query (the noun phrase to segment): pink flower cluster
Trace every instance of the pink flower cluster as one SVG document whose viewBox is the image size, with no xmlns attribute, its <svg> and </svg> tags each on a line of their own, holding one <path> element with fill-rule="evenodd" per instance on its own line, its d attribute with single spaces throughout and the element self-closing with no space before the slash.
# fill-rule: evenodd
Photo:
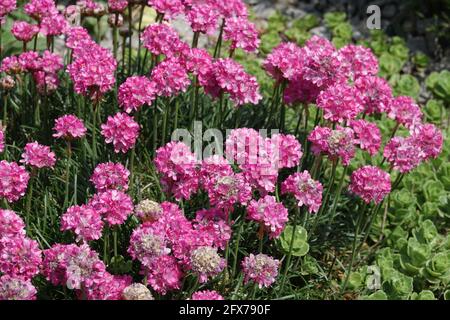
<svg viewBox="0 0 450 320">
<path fill-rule="evenodd" d="M 355 144 L 358 144 L 362 150 L 366 150 L 371 156 L 375 155 L 378 151 L 380 147 L 381 143 L 381 133 L 379 129 L 376 124 L 360 119 L 362 120 L 354 120 L 350 122 L 350 127 L 353 129 L 355 137 Z"/>
<path fill-rule="evenodd" d="M 50 149 L 50 147 L 42 145 L 36 142 L 27 143 L 24 149 L 24 153 L 22 153 L 22 158 L 21 162 L 27 165 L 37 168 L 42 168 L 46 167 L 53 168 L 56 162 L 56 157 L 54 153 Z"/>
<path fill-rule="evenodd" d="M 247 209 L 248 218 L 252 220 L 256 221 L 262 224 L 267 232 L 271 238 L 275 238 L 279 237 L 285 226 L 288 220 L 288 210 L 284 207 L 282 203 L 277 202 L 274 196 L 266 195 L 265 197 L 258 200 L 259 201 L 252 200 L 249 205 Z"/>
<path fill-rule="evenodd" d="M 291 174 L 281 185 L 281 190 L 283 194 L 289 193 L 294 195 L 294 196 L 298 202 L 298 206 L 300 207 L 304 205 L 308 207 L 309 212 L 318 212 L 322 202 L 322 196 L 323 188 L 322 184 L 318 181 L 313 180 L 310 175 L 307 171 Z"/>
<path fill-rule="evenodd" d="M 36 36 L 39 31 L 39 26 L 23 21 L 15 21 L 12 27 L 11 32 L 16 39 L 20 41 L 27 42 L 31 41 L 32 40 L 34 36 Z"/>
<path fill-rule="evenodd" d="M 335 122 L 341 122 L 355 119 L 364 109 L 360 99 L 358 90 L 354 87 L 343 83 L 339 83 L 329 87 L 318 95 L 317 100 L 317 106 L 324 110 L 323 118 Z"/>
<path fill-rule="evenodd" d="M 172 27 L 167 24 L 163 23 L 154 23 L 156 24 L 151 24 L 145 28 L 141 35 L 141 39 L 143 47 L 147 48 L 152 54 L 157 56 L 162 54 L 168 57 L 172 57 L 178 53 L 182 50 L 184 46 L 178 34 Z"/>
<path fill-rule="evenodd" d="M 106 163 L 101 163 L 96 166 L 90 180 L 94 185 L 98 193 L 105 191 L 109 189 L 114 189 L 126 191 L 128 188 L 128 180 L 130 173 L 123 165 L 119 163 L 108 162 Z"/>
<path fill-rule="evenodd" d="M 148 0 L 148 5 L 154 8 L 158 13 L 163 14 L 165 18 L 170 19 L 174 18 L 178 15 L 182 13 L 183 13 L 184 9 L 183 1 L 181 0 Z"/>
<path fill-rule="evenodd" d="M 171 58 L 165 60 L 160 63 L 152 70 L 151 79 L 155 87 L 155 91 L 158 96 L 162 96 L 169 97 L 181 92 L 186 92 L 187 89 L 190 83 L 189 77 L 187 71 L 180 62 L 179 58 Z"/>
<path fill-rule="evenodd" d="M 128 195 L 123 192 L 119 190 L 111 189 L 105 190 L 107 191 L 97 193 L 93 197 L 89 202 L 89 206 L 90 206 L 99 214 L 100 214 L 109 225 L 118 225 L 123 224 L 130 214 L 131 215 L 133 213 L 134 207 L 132 200 Z"/>
<path fill-rule="evenodd" d="M 16 0 L 2 0 L 0 3 L 0 24 L 3 24 L 6 19 L 6 16 L 11 12 L 15 10 L 17 6 L 17 4 Z"/>
<path fill-rule="evenodd" d="M 94 240 L 98 240 L 102 236 L 103 223 L 101 215 L 89 205 L 76 206 L 69 207 L 66 212 L 61 217 L 61 231 L 72 230 L 77 236 L 77 241 L 82 241 L 86 242 Z"/>
<path fill-rule="evenodd" d="M 224 300 L 224 298 L 217 292 L 213 290 L 201 290 L 203 291 L 198 291 L 192 294 L 191 300 Z"/>
<path fill-rule="evenodd" d="M 219 14 L 215 7 L 213 5 L 206 3 L 201 3 L 197 4 L 193 4 L 186 12 L 186 17 L 193 31 L 202 33 L 213 34 L 217 27 L 218 22 Z"/>
<path fill-rule="evenodd" d="M 25 194 L 30 176 L 29 174 L 23 166 L 19 166 L 16 162 L 8 162 L 5 160 L 0 161 L 0 162 L 0 197 L 5 198 L 9 202 L 14 202 L 24 196 Z"/>
<path fill-rule="evenodd" d="M 87 130 L 82 120 L 74 115 L 68 114 L 55 119 L 55 124 L 53 129 L 55 132 L 52 137 L 59 138 L 63 138 L 69 141 L 85 136 Z"/>
<path fill-rule="evenodd" d="M 278 274 L 278 270 L 280 265 L 280 261 L 269 256 L 264 254 L 259 254 L 255 255 L 251 254 L 242 261 L 242 267 L 244 275 L 244 282 L 247 283 L 251 281 L 256 283 L 259 287 L 259 288 L 271 286 L 275 281 Z"/>
<path fill-rule="evenodd" d="M 226 20 L 223 36 L 224 40 L 228 40 L 231 41 L 230 49 L 234 50 L 237 48 L 241 48 L 247 52 L 254 52 L 258 49 L 260 42 L 258 36 L 258 32 L 254 24 L 248 21 L 247 17 L 233 17 Z"/>
<path fill-rule="evenodd" d="M 150 81 L 147 77 L 141 76 L 134 76 L 127 78 L 125 82 L 120 85 L 118 93 L 118 97 L 119 105 L 123 108 L 125 112 L 129 113 L 133 111 L 136 111 L 145 104 L 150 105 L 154 99 L 156 90 L 154 82 Z"/>
<path fill-rule="evenodd" d="M 39 273 L 39 269 L 42 259 L 41 252 L 37 242 L 26 237 L 24 227 L 24 223 L 20 217 L 13 211 L 0 209 L 0 272 L 2 275 L 0 278 L 0 300 L 35 300 L 36 290 L 30 280 Z"/>
<path fill-rule="evenodd" d="M 129 149 L 133 148 L 139 135 L 140 127 L 138 123 L 130 116 L 125 113 L 118 112 L 113 116 L 109 116 L 106 122 L 101 125 L 101 133 L 105 138 L 105 142 L 113 144 L 115 153 L 120 153 L 118 152 L 126 153 Z"/>
<path fill-rule="evenodd" d="M 380 203 L 386 195 L 390 193 L 391 189 L 391 184 L 390 175 L 379 168 L 374 166 L 363 166 L 352 173 L 351 178 L 351 182 L 349 187 L 350 191 L 358 195 L 367 203 L 374 201 L 374 203 Z"/>
</svg>

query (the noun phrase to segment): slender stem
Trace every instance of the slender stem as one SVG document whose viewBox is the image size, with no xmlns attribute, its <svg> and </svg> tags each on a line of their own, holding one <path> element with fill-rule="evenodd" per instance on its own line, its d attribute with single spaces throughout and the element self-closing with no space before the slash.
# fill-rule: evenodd
<svg viewBox="0 0 450 320">
<path fill-rule="evenodd" d="M 239 250 L 239 246 L 241 235 L 243 228 L 244 224 L 244 220 L 243 218 L 240 222 L 237 235 L 234 253 L 234 259 L 232 269 L 231 278 L 234 278 L 234 276 L 236 272 L 238 257 Z"/>
<path fill-rule="evenodd" d="M 3 104 L 3 121 L 2 126 L 4 129 L 7 125 L 8 115 L 7 109 L 8 103 L 8 93 L 4 93 L 3 98 L 4 103 Z"/>
<path fill-rule="evenodd" d="M 152 127 L 153 133 L 153 143 L 152 145 L 153 155 L 155 155 L 155 151 L 156 151 L 158 135 L 157 131 L 158 127 L 158 116 L 157 103 L 157 99 L 155 99 L 153 111 L 153 129 Z"/>
<path fill-rule="evenodd" d="M 297 218 L 300 213 L 298 206 L 296 206 L 295 211 L 296 209 L 295 214 L 293 218 L 293 226 L 292 233 L 290 241 L 288 255 L 287 255 L 285 267 L 282 282 L 280 287 L 280 291 L 283 291 L 287 275 L 290 265 L 292 257 L 292 253 L 295 237 L 295 235 L 297 227 Z"/>
<path fill-rule="evenodd" d="M 118 19 L 118 15 L 116 12 L 115 17 L 115 21 L 114 25 L 112 29 L 112 35 L 113 49 L 113 53 L 114 59 L 117 59 L 118 45 L 118 32 L 117 27 Z"/>
<path fill-rule="evenodd" d="M 338 188 L 335 195 L 331 209 L 331 223 L 334 219 L 334 217 L 337 206 L 338 201 L 339 201 L 342 190 L 343 184 L 344 181 L 348 171 L 348 166 L 345 166 L 341 177 L 338 183 Z"/>
<path fill-rule="evenodd" d="M 138 47 L 137 66 L 139 71 L 141 69 L 140 65 L 141 61 L 141 46 L 142 48 L 140 33 L 141 35 L 142 24 L 145 7 L 145 5 L 144 3 L 141 7 L 139 18 L 138 29 Z"/>
<path fill-rule="evenodd" d="M 132 6 L 131 2 L 128 6 L 129 24 L 128 25 L 129 40 L 128 47 L 129 54 L 128 59 L 128 74 L 131 74 L 132 72 L 131 58 L 132 56 Z"/>
<path fill-rule="evenodd" d="M 220 29 L 219 34 L 214 51 L 213 57 L 216 58 L 218 58 L 220 55 L 221 48 L 222 42 L 223 32 L 225 24 L 225 19 L 223 19 L 222 22 Z"/>
<path fill-rule="evenodd" d="M 180 100 L 178 99 L 176 99 L 175 106 L 175 112 L 174 125 L 174 129 L 175 131 L 178 127 L 178 118 L 179 114 Z"/>
<path fill-rule="evenodd" d="M 194 32 L 192 43 L 192 48 L 197 48 L 198 44 L 199 36 L 200 36 L 200 32 Z"/>
<path fill-rule="evenodd" d="M 114 257 L 117 258 L 118 254 L 118 233 L 117 228 L 114 228 L 113 233 L 113 243 L 114 253 Z"/>
<path fill-rule="evenodd" d="M 64 206 L 66 209 L 68 202 L 69 187 L 70 175 L 70 168 L 72 152 L 71 148 L 71 144 L 70 140 L 68 140 L 66 141 L 67 145 L 67 161 L 66 165 L 65 184 L 65 189 Z"/>
</svg>

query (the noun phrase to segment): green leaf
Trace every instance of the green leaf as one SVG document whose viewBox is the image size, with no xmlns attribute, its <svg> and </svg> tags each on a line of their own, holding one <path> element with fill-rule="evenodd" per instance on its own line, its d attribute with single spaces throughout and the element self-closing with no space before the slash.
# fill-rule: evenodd
<svg viewBox="0 0 450 320">
<path fill-rule="evenodd" d="M 118 255 L 118 256 L 112 258 L 109 267 L 113 273 L 122 274 L 129 273 L 132 269 L 132 261 L 130 260 L 126 261 L 124 257 L 122 255 Z"/>
<path fill-rule="evenodd" d="M 407 74 L 403 75 L 396 75 L 390 79 L 390 83 L 393 87 L 393 92 L 395 96 L 411 96 L 417 100 L 419 96 L 420 90 L 420 85 L 418 81 L 414 76 Z"/>
<path fill-rule="evenodd" d="M 387 53 L 383 53 L 380 57 L 379 59 L 380 69 L 380 76 L 385 77 L 389 77 L 397 73 L 402 69 L 403 65 L 402 61 L 398 58 L 391 54 Z"/>
<path fill-rule="evenodd" d="M 346 21 L 346 14 L 343 12 L 326 12 L 324 16 L 324 20 L 327 26 L 332 29 L 333 28 L 340 23 L 342 23 Z"/>
<path fill-rule="evenodd" d="M 309 246 L 307 242 L 307 231 L 301 226 L 297 225 L 294 235 L 294 229 L 292 225 L 287 225 L 284 230 L 280 237 L 281 248 L 287 253 L 289 252 L 292 239 L 293 239 L 292 254 L 294 256 L 299 256 L 297 257 L 303 256 L 307 254 L 309 250 Z"/>
<path fill-rule="evenodd" d="M 414 292 L 411 296 L 410 300 L 436 300 L 436 299 L 432 291 L 428 290 L 423 290 L 419 293 Z"/>
<path fill-rule="evenodd" d="M 386 294 L 383 290 L 379 290 L 367 296 L 363 296 L 359 298 L 362 300 L 388 300 L 388 298 Z"/>
</svg>

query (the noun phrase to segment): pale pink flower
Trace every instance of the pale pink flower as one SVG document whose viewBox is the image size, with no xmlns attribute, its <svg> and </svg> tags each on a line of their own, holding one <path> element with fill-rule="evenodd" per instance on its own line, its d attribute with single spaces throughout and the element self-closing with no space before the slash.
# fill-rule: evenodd
<svg viewBox="0 0 450 320">
<path fill-rule="evenodd" d="M 139 124 L 131 117 L 125 113 L 118 112 L 113 116 L 109 116 L 106 123 L 101 125 L 101 133 L 105 138 L 105 143 L 113 143 L 115 153 L 120 153 L 118 152 L 126 153 L 129 149 L 133 148 L 135 144 L 139 134 L 140 128 Z"/>
<path fill-rule="evenodd" d="M 280 266 L 280 261 L 269 256 L 261 253 L 256 255 L 251 254 L 243 259 L 242 264 L 242 270 L 244 274 L 244 283 L 254 282 L 258 284 L 259 288 L 271 286 L 275 281 L 278 274 L 278 270 Z"/>
<path fill-rule="evenodd" d="M 42 145 L 37 142 L 33 142 L 31 143 L 27 143 L 22 154 L 22 158 L 20 162 L 33 167 L 40 168 L 48 167 L 53 168 L 56 162 L 56 157 L 54 153 L 50 149 L 48 146 Z"/>
<path fill-rule="evenodd" d="M 207 282 L 208 278 L 214 277 L 220 273 L 224 268 L 226 264 L 225 260 L 218 254 L 217 249 L 209 246 L 202 246 L 192 251 L 191 256 L 190 265 L 194 273 L 196 273 L 199 278 L 199 282 L 202 283 Z"/>
<path fill-rule="evenodd" d="M 172 256 L 166 255 L 162 255 L 153 260 L 150 268 L 145 268 L 145 274 L 147 278 L 149 285 L 157 292 L 164 295 L 169 291 L 179 289 L 181 285 L 181 280 L 183 276 L 183 273 L 175 258 Z"/>
<path fill-rule="evenodd" d="M 17 235 L 10 237 L 0 237 L 0 272 L 12 276 L 16 276 L 25 279 L 30 279 L 39 273 L 39 267 L 42 260 L 41 251 L 37 242 L 21 235 Z"/>
<path fill-rule="evenodd" d="M 317 213 L 321 205 L 322 201 L 322 197 L 323 187 L 321 183 L 312 179 L 308 171 L 304 171 L 295 173 L 291 175 L 283 182 L 281 186 L 281 190 L 283 194 L 289 193 L 294 195 L 298 202 L 299 207 L 306 205 L 310 213 L 314 212 Z"/>
<path fill-rule="evenodd" d="M 351 192 L 355 193 L 359 196 L 367 203 L 374 201 L 376 204 L 381 202 L 385 196 L 389 194 L 391 190 L 391 184 L 390 175 L 379 168 L 374 166 L 365 166 L 358 169 L 352 173 L 350 180 L 351 180 L 349 188 Z"/>
<path fill-rule="evenodd" d="M 169 254 L 171 251 L 168 246 L 168 242 L 165 236 L 165 232 L 159 228 L 153 226 L 155 225 L 144 224 L 134 230 L 130 238 L 130 245 L 128 249 L 128 252 L 132 258 L 140 261 L 143 266 L 150 268 L 154 259 L 160 256 Z"/>
</svg>

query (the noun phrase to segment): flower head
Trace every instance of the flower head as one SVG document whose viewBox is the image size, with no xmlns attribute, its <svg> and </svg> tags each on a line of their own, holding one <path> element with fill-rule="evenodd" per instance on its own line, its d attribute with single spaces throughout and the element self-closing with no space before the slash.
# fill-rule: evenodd
<svg viewBox="0 0 450 320">
<path fill-rule="evenodd" d="M 4 198 L 9 202 L 14 202 L 24 196 L 28 183 L 30 176 L 23 166 L 19 166 L 16 162 L 7 162 L 5 159 L 0 162 L 0 197 Z"/>
<path fill-rule="evenodd" d="M 186 16 L 189 23 L 193 31 L 196 32 L 211 34 L 216 30 L 218 22 L 219 14 L 215 7 L 207 3 L 203 3 L 199 4 L 193 4 L 191 8 L 187 11 Z"/>
<path fill-rule="evenodd" d="M 108 8 L 109 12 L 114 13 L 121 13 L 125 10 L 128 5 L 128 0 L 108 0 Z"/>
<path fill-rule="evenodd" d="M 129 113 L 134 110 L 139 110 L 139 108 L 145 104 L 150 105 L 155 97 L 155 84 L 146 77 L 142 76 L 133 76 L 126 79 L 124 83 L 120 85 L 119 89 L 118 94 L 119 105 L 123 108 L 125 112 Z"/>
<path fill-rule="evenodd" d="M 403 137 L 393 137 L 386 145 L 384 149 L 383 155 L 392 166 L 394 169 L 399 170 L 402 174 L 410 171 L 419 165 L 422 160 L 421 154 L 421 150 L 416 144 L 414 138 L 410 137 L 405 138 Z"/>
<path fill-rule="evenodd" d="M 42 259 L 41 255 L 41 251 L 37 242 L 22 235 L 15 235 L 17 236 L 5 237 L 0 237 L 0 273 L 7 274 L 13 276 L 21 277 L 24 279 L 30 279 L 39 273 L 39 268 Z"/>
<path fill-rule="evenodd" d="M 191 253 L 191 266 L 193 271 L 198 274 L 200 283 L 207 282 L 208 277 L 212 277 L 217 275 L 222 271 L 226 264 L 224 259 L 220 257 L 215 248 L 207 246 L 203 246 L 196 249 Z"/>
<path fill-rule="evenodd" d="M 147 277 L 149 285 L 157 292 L 163 295 L 167 293 L 167 291 L 179 289 L 181 285 L 181 280 L 183 276 L 183 273 L 175 258 L 170 255 L 163 255 L 153 259 L 150 268 L 145 268 L 145 274 Z"/>
<path fill-rule="evenodd" d="M 163 54 L 171 58 L 175 53 L 181 49 L 181 41 L 177 31 L 167 24 L 163 23 L 155 23 L 151 24 L 145 28 L 141 35 L 141 39 L 143 47 L 147 48 L 151 53 L 155 55 L 159 55 Z"/>
<path fill-rule="evenodd" d="M 163 214 L 162 209 L 160 204 L 154 201 L 146 199 L 145 199 L 138 203 L 138 204 L 135 208 L 135 215 L 143 222 L 153 222 L 159 220 Z"/>
<path fill-rule="evenodd" d="M 36 25 L 23 21 L 15 21 L 12 27 L 11 32 L 17 40 L 25 42 L 28 42 L 32 40 L 35 35 L 39 32 L 39 27 Z"/>
<path fill-rule="evenodd" d="M 55 132 L 52 137 L 59 138 L 63 138 L 67 140 L 71 140 L 79 138 L 85 136 L 87 130 L 82 120 L 74 115 L 65 115 L 60 117 L 55 120 L 55 125 L 53 129 Z"/>
<path fill-rule="evenodd" d="M 131 199 L 128 195 L 121 191 L 117 190 L 108 190 L 97 194 L 91 199 L 90 204 L 97 212 L 101 214 L 106 221 L 111 225 L 119 225 L 125 222 L 128 216 L 132 213 L 134 208 L 133 203 Z"/>
<path fill-rule="evenodd" d="M 36 168 L 41 168 L 48 167 L 52 168 L 55 165 L 56 159 L 55 153 L 51 152 L 50 147 L 42 145 L 36 142 L 26 144 L 24 149 L 24 153 L 22 153 L 22 158 L 21 162 Z"/>
<path fill-rule="evenodd" d="M 421 122 L 423 114 L 419 107 L 411 97 L 405 96 L 400 96 L 395 98 L 394 98 L 388 108 L 388 116 L 391 118 L 396 120 L 398 124 L 401 124 L 408 128 L 413 127 Z"/>
<path fill-rule="evenodd" d="M 201 290 L 203 291 L 198 291 L 192 294 L 191 300 L 224 300 L 224 298 L 217 292 L 213 290 Z"/>
<path fill-rule="evenodd" d="M 242 267 L 244 275 L 244 282 L 247 283 L 251 281 L 255 282 L 260 288 L 264 287 L 268 287 L 274 283 L 276 278 L 278 274 L 278 269 L 280 265 L 280 261 L 269 256 L 264 254 L 260 254 L 256 255 L 251 254 L 243 259 L 242 263 Z"/>
<path fill-rule="evenodd" d="M 122 295 L 124 300 L 154 300 L 154 298 L 150 291 L 144 284 L 138 283 L 133 283 L 124 289 Z"/>
<path fill-rule="evenodd" d="M 249 219 L 256 221 L 262 224 L 265 228 L 269 234 L 270 238 L 276 238 L 280 235 L 283 230 L 285 225 L 288 220 L 288 211 L 282 203 L 277 202 L 274 196 L 267 195 L 257 201 L 252 200 L 249 205 L 247 211 Z"/>
<path fill-rule="evenodd" d="M 138 123 L 131 117 L 125 113 L 118 112 L 113 116 L 109 116 L 106 123 L 101 125 L 101 133 L 105 138 L 105 142 L 113 144 L 115 153 L 120 153 L 118 152 L 126 153 L 129 149 L 133 148 L 135 144 L 139 134 L 140 128 Z"/>
<path fill-rule="evenodd" d="M 349 77 L 354 80 L 362 76 L 374 76 L 378 74 L 378 61 L 376 57 L 373 53 L 371 49 L 358 45 L 349 44 L 339 49 L 339 53 L 343 58 L 342 62 L 343 68 L 349 70 Z"/>
<path fill-rule="evenodd" d="M 351 120 L 356 118 L 358 114 L 364 110 L 362 103 L 359 97 L 359 94 L 356 88 L 343 83 L 338 83 L 321 92 L 317 98 L 317 106 L 324 110 L 324 118 L 334 122 L 342 122 L 347 120 Z"/>
<path fill-rule="evenodd" d="M 294 79 L 301 71 L 303 64 L 302 49 L 292 42 L 282 43 L 275 48 L 267 57 L 263 63 L 263 67 L 275 80 L 280 81 L 283 79 L 290 80 Z"/>
<path fill-rule="evenodd" d="M 254 24 L 250 22 L 247 18 L 243 17 L 233 17 L 226 20 L 223 36 L 225 40 L 231 41 L 230 49 L 233 50 L 237 48 L 241 48 L 247 52 L 254 52 L 258 49 L 260 42 L 258 36 L 258 32 Z"/>
<path fill-rule="evenodd" d="M 145 267 L 150 267 L 152 262 L 156 257 L 169 254 L 171 250 L 168 247 L 167 239 L 166 239 L 164 230 L 160 230 L 162 229 L 152 225 L 144 224 L 135 229 L 132 234 L 130 240 L 130 244 L 128 251 L 132 258 L 140 261 Z"/>
<path fill-rule="evenodd" d="M 96 166 L 90 180 L 94 185 L 97 191 L 101 192 L 105 191 L 109 189 L 115 189 L 127 191 L 128 187 L 128 178 L 130 173 L 122 164 L 118 163 L 106 162 L 108 163 L 102 163 Z"/>
<path fill-rule="evenodd" d="M 391 189 L 391 184 L 390 175 L 379 168 L 374 166 L 365 166 L 358 169 L 352 173 L 351 178 L 351 182 L 349 187 L 350 191 L 356 194 L 362 198 L 367 204 L 373 201 L 377 203 L 381 202 L 386 195 L 390 193 Z"/>
<path fill-rule="evenodd" d="M 158 64 L 152 71 L 151 78 L 155 85 L 155 91 L 158 96 L 163 96 L 167 97 L 175 95 L 181 92 L 185 92 L 190 83 L 189 77 L 186 69 L 183 67 L 178 58 L 170 58 L 172 59 L 167 59 Z"/>
<path fill-rule="evenodd" d="M 16 277 L 5 274 L 0 277 L 0 300 L 35 300 L 37 291 L 33 285 L 30 280 L 21 278 L 22 277 Z"/>
<path fill-rule="evenodd" d="M 14 211 L 10 210 L 0 209 L 0 237 L 25 236 L 25 225 L 23 221 Z"/>
<path fill-rule="evenodd" d="M 375 76 L 362 76 L 357 78 L 354 84 L 358 92 L 357 94 L 361 97 L 364 108 L 364 113 L 369 114 L 386 112 L 391 104 L 392 96 L 392 91 L 390 86 L 385 79 Z"/>
<path fill-rule="evenodd" d="M 281 186 L 281 190 L 283 194 L 290 193 L 294 195 L 298 202 L 298 206 L 300 207 L 304 205 L 308 207 L 309 212 L 318 212 L 322 202 L 322 197 L 323 187 L 321 183 L 312 179 L 309 173 L 305 169 L 305 171 L 292 174 L 283 182 Z"/>
<path fill-rule="evenodd" d="M 168 19 L 171 19 L 184 12 L 184 6 L 181 0 L 148 0 L 148 5 L 152 7 L 158 12 L 165 15 L 163 16 Z"/>
<path fill-rule="evenodd" d="M 443 143 L 443 136 L 441 131 L 435 125 L 431 124 L 419 124 L 412 129 L 412 138 L 421 151 L 421 159 L 426 160 L 433 158 L 437 158 L 442 151 Z"/>
<path fill-rule="evenodd" d="M 48 15 L 42 18 L 40 22 L 40 33 L 47 37 L 52 36 L 56 36 L 61 35 L 65 33 L 68 27 L 68 23 L 63 15 L 58 13 L 59 14 Z"/>
<path fill-rule="evenodd" d="M 350 122 L 350 125 L 353 130 L 355 134 L 356 140 L 355 138 L 355 143 L 359 145 L 362 150 L 367 150 L 371 156 L 375 155 L 378 151 L 380 147 L 381 143 L 381 133 L 379 129 L 375 123 L 372 123 L 362 119 L 360 120 L 354 120 Z"/>
<path fill-rule="evenodd" d="M 93 240 L 97 240 L 101 237 L 102 233 L 103 226 L 103 222 L 99 213 L 91 207 L 87 205 L 80 206 L 73 206 L 68 208 L 66 212 L 62 215 L 61 220 L 61 231 L 69 230 L 73 231 L 77 236 L 77 240 L 80 241 L 82 240 L 86 242 Z"/>
</svg>

